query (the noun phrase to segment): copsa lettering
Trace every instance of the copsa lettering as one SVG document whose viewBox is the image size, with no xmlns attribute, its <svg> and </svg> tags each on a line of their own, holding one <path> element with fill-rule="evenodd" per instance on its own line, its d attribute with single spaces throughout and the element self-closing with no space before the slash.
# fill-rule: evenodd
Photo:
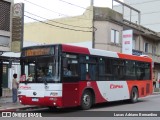
<svg viewBox="0 0 160 120">
<path fill-rule="evenodd" d="M 23 89 L 31 89 L 31 87 L 29 86 L 21 86 L 18 88 Z"/>
<path fill-rule="evenodd" d="M 110 90 L 111 89 L 123 88 L 123 85 L 119 85 L 111 84 L 110 86 Z"/>
</svg>

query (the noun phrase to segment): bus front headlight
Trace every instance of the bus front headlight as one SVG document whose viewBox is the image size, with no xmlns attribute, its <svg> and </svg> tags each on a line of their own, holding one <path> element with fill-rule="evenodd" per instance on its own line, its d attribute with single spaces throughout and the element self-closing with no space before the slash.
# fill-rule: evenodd
<svg viewBox="0 0 160 120">
<path fill-rule="evenodd" d="M 18 91 L 18 94 L 21 94 L 21 91 Z"/>
</svg>

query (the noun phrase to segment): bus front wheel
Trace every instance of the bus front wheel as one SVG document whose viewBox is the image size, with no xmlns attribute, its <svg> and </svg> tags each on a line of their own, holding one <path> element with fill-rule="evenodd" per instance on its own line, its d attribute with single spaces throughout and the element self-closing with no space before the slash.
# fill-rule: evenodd
<svg viewBox="0 0 160 120">
<path fill-rule="evenodd" d="M 90 108 L 91 108 L 92 104 L 93 101 L 91 92 L 89 90 L 85 90 L 81 98 L 81 109 L 86 110 Z"/>
<path fill-rule="evenodd" d="M 134 88 L 133 86 L 130 97 L 130 101 L 133 103 L 136 103 L 138 100 L 138 90 L 135 86 Z"/>
</svg>

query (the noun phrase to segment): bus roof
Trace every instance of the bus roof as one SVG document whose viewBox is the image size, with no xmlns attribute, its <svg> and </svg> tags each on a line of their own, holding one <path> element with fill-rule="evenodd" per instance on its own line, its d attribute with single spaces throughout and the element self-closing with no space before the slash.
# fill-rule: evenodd
<svg viewBox="0 0 160 120">
<path fill-rule="evenodd" d="M 91 49 L 83 47 L 76 46 L 70 45 L 68 45 L 62 44 L 62 50 L 66 52 L 78 53 L 92 55 L 103 56 L 117 58 L 122 58 L 124 59 L 135 60 L 148 62 L 152 62 L 152 58 L 144 56 L 140 56 L 125 54 L 120 53 L 116 52 L 103 50 L 97 49 Z"/>
<path fill-rule="evenodd" d="M 103 56 L 116 58 L 120 58 L 132 60 L 135 60 L 147 62 L 152 62 L 152 58 L 145 56 L 147 55 L 143 56 L 140 56 L 125 54 L 120 53 L 116 52 L 109 51 L 97 49 L 92 49 L 84 47 L 77 46 L 65 44 L 48 44 L 44 45 L 40 45 L 36 46 L 25 47 L 22 49 L 26 50 L 24 49 L 38 48 L 49 47 L 59 45 L 57 46 L 62 46 L 62 51 L 65 52 L 75 53 L 84 54 L 90 55 Z"/>
</svg>

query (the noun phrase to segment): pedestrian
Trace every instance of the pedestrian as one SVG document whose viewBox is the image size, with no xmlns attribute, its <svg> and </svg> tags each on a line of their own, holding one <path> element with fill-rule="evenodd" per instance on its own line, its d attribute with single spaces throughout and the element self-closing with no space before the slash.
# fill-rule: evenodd
<svg viewBox="0 0 160 120">
<path fill-rule="evenodd" d="M 160 87 L 160 78 L 158 82 L 159 82 L 159 89 Z"/>
<path fill-rule="evenodd" d="M 64 71 L 63 72 L 64 76 L 71 76 L 72 74 L 72 73 L 69 66 L 68 67 L 64 67 L 63 69 Z"/>
<path fill-rule="evenodd" d="M 17 101 L 17 93 L 18 85 L 17 78 L 17 74 L 15 74 L 17 73 L 13 74 L 12 87 L 12 97 L 13 103 L 16 103 Z"/>
<path fill-rule="evenodd" d="M 156 81 L 154 79 L 153 83 L 153 87 L 156 88 Z"/>
</svg>

